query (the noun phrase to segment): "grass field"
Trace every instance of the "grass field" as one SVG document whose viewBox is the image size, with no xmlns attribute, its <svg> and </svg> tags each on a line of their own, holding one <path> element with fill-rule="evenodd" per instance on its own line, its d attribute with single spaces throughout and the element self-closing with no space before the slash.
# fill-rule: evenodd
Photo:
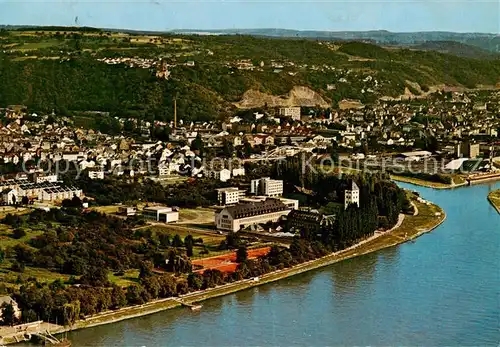
<svg viewBox="0 0 500 347">
<path fill-rule="evenodd" d="M 123 205 L 107 205 L 105 206 L 101 206 L 93 207 L 92 209 L 99 212 L 107 214 L 114 214 L 118 213 L 119 207 Z"/>
<path fill-rule="evenodd" d="M 179 223 L 184 224 L 213 224 L 214 222 L 215 214 L 214 210 L 206 208 L 198 208 L 194 209 L 180 209 L 179 214 Z"/>
<path fill-rule="evenodd" d="M 221 241 L 225 239 L 225 236 L 215 233 L 200 233 L 195 230 L 180 229 L 172 227 L 167 224 L 163 225 L 157 225 L 151 226 L 151 229 L 157 232 L 165 232 L 173 236 L 173 235 L 178 234 L 182 239 L 188 235 L 192 235 L 194 239 L 195 238 L 202 238 L 205 244 L 210 244 L 217 243 L 217 245 Z"/>
<path fill-rule="evenodd" d="M 123 276 L 118 276 L 114 273 L 109 273 L 108 278 L 110 282 L 118 285 L 124 287 L 137 283 L 138 283 L 139 279 L 138 280 L 139 274 L 139 270 L 133 269 L 125 271 Z"/>
</svg>

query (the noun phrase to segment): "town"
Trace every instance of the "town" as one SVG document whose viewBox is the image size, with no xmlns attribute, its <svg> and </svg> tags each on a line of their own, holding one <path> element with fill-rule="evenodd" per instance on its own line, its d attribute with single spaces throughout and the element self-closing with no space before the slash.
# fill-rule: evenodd
<svg viewBox="0 0 500 347">
<path fill-rule="evenodd" d="M 382 48 L 367 42 L 336 42 L 325 40 L 284 41 L 283 52 L 264 52 L 275 44 L 271 39 L 223 36 L 147 35 L 84 29 L 51 28 L 46 30 L 0 30 L 0 58 L 13 64 L 6 69 L 6 96 L 0 95 L 0 321 L 0 344 L 39 340 L 54 344 L 62 343 L 52 335 L 181 306 L 198 311 L 203 300 L 292 276 L 303 272 L 407 242 L 439 227 L 446 219 L 445 210 L 408 186 L 447 189 L 500 179 L 500 86 L 481 74 L 468 76 L 477 83 L 439 84 L 427 72 L 413 71 L 419 83 L 405 79 L 401 71 L 388 71 L 407 55 L 406 66 L 442 59 L 442 55 Z M 28 83 L 32 71 L 46 75 Z M 496 203 L 498 194 L 492 191 L 489 200 Z M 301 52 L 318 52 L 310 57 Z M 33 62 L 45 68 L 31 68 Z"/>
</svg>

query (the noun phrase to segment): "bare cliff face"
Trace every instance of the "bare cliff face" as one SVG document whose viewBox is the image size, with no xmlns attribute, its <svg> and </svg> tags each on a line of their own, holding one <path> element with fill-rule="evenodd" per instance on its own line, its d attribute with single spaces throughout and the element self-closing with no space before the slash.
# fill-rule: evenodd
<svg viewBox="0 0 500 347">
<path fill-rule="evenodd" d="M 268 107 L 289 106 L 306 106 L 311 107 L 318 106 L 326 108 L 332 105 L 318 93 L 308 87 L 300 86 L 294 86 L 287 95 L 277 96 L 264 93 L 257 90 L 249 90 L 244 93 L 242 98 L 239 102 L 233 103 L 236 107 L 244 109 L 260 107 L 267 105 Z"/>
</svg>

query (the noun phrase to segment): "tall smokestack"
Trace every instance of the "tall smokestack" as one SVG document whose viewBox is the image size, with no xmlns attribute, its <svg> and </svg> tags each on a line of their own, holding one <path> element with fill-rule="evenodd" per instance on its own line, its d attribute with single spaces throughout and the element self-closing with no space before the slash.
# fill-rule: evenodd
<svg viewBox="0 0 500 347">
<path fill-rule="evenodd" d="M 174 98 L 174 129 L 176 129 L 177 123 L 177 111 L 176 102 L 176 98 Z"/>
</svg>

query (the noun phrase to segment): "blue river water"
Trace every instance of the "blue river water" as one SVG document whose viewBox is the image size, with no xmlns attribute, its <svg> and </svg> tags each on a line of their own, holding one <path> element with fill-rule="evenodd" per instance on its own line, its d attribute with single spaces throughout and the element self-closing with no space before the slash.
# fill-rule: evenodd
<svg viewBox="0 0 500 347">
<path fill-rule="evenodd" d="M 386 249 L 273 283 L 204 302 L 202 310 L 196 313 L 181 308 L 107 325 L 73 332 L 68 336 L 75 346 L 255 346 L 259 345 L 314 346 L 336 345 L 349 346 L 359 345 L 464 346 L 498 346 L 500 341 L 500 216 L 485 198 L 490 190 L 500 188 L 500 182 L 446 190 L 436 190 L 404 184 L 400 186 L 419 191 L 423 197 L 440 205 L 448 215 L 446 221 L 435 230 L 418 238 L 415 243 L 408 243 Z"/>
</svg>

